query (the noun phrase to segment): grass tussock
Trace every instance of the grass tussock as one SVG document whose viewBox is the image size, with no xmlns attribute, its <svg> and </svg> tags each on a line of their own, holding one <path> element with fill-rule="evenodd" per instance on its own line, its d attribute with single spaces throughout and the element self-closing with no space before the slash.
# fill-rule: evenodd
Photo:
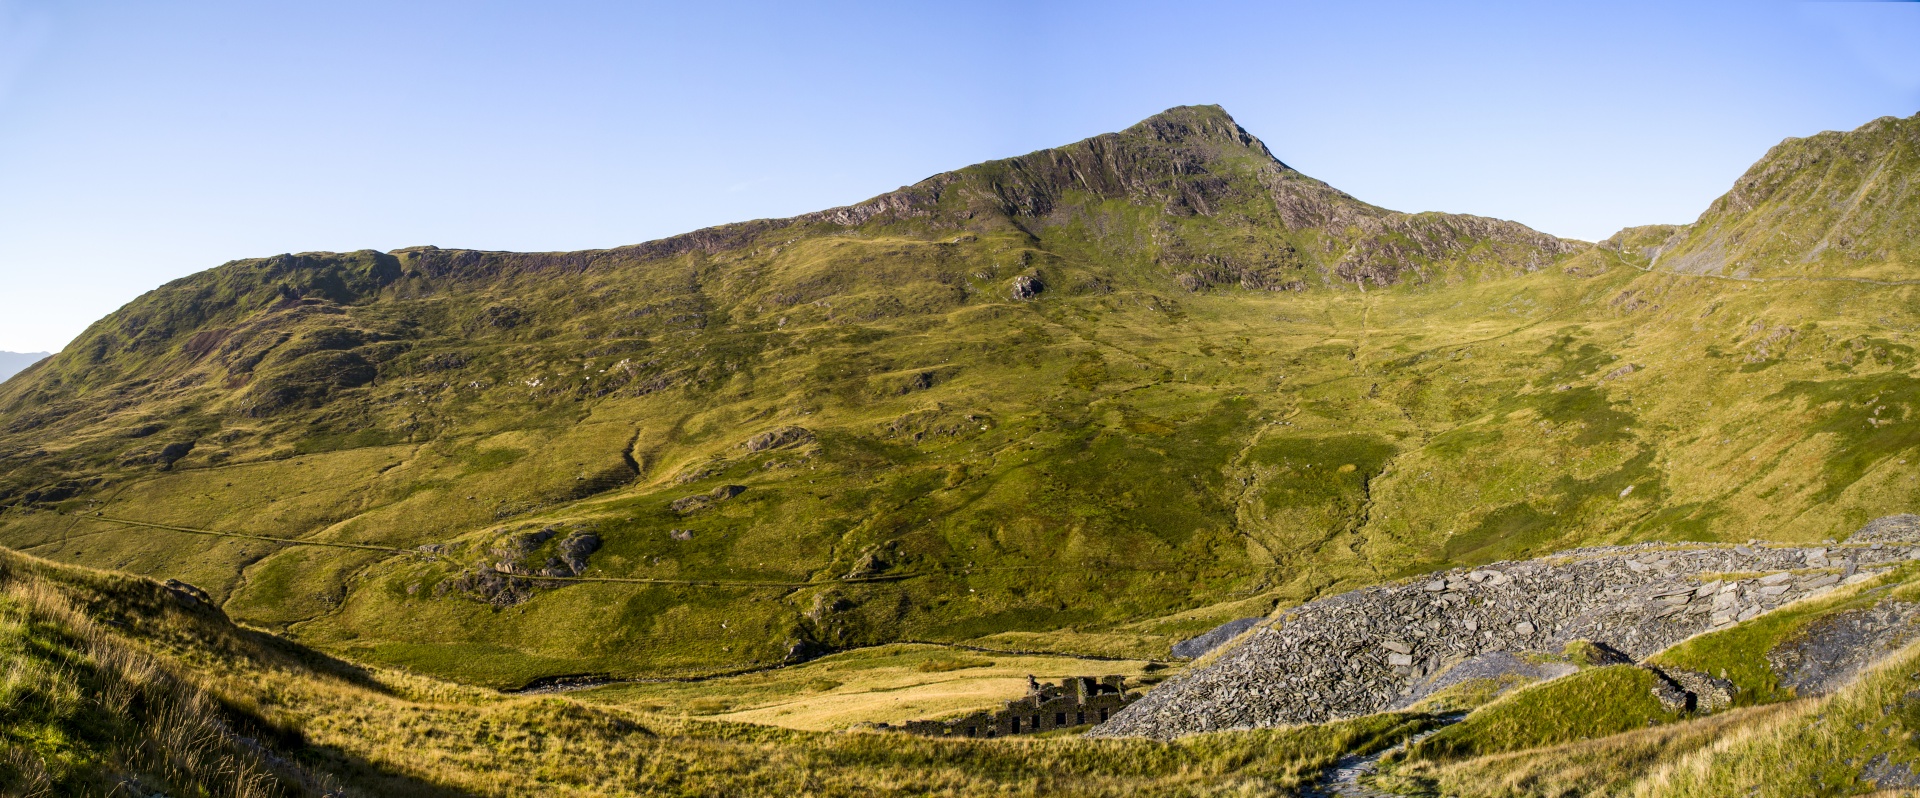
<svg viewBox="0 0 1920 798">
<path fill-rule="evenodd" d="M 1627 664 L 1594 668 L 1514 692 L 1485 705 L 1460 722 L 1414 746 L 1408 754 L 1409 759 L 1448 761 L 1602 737 L 1675 720 L 1677 716 L 1663 708 L 1650 692 L 1654 677 L 1646 670 Z"/>
<path fill-rule="evenodd" d="M 1509 798 L 1580 798 L 1629 795 L 1650 771 L 1698 750 L 1744 725 L 1760 722 L 1788 708 L 1779 706 L 1737 710 L 1690 722 L 1656 726 L 1588 740 L 1451 761 L 1420 760 L 1402 763 L 1379 781 L 1379 786 L 1398 788 L 1410 794 L 1431 794 Z"/>
<path fill-rule="evenodd" d="M 991 660 L 976 658 L 958 657 L 927 659 L 917 666 L 918 670 L 925 673 L 934 673 L 949 672 L 973 668 L 989 667 L 994 664 Z"/>
<path fill-rule="evenodd" d="M 39 796 L 97 794 L 140 789 L 180 796 L 253 798 L 288 794 L 253 741 L 236 730 L 234 713 L 194 681 L 105 630 L 58 589 L 19 570 L 12 561 L 0 560 L 0 795 Z"/>
<path fill-rule="evenodd" d="M 1796 702 L 1791 711 L 1771 715 L 1659 769 L 1632 793 L 1637 798 L 1672 795 L 1777 797 L 1858 794 L 1883 789 L 1920 787 L 1920 713 L 1920 644 L 1910 645 L 1868 671 L 1848 686 L 1823 700 Z"/>
</svg>

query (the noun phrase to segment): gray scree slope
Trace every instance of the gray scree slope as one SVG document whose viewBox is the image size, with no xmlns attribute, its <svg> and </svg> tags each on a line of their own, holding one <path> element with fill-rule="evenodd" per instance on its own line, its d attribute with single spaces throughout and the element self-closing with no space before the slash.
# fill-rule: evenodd
<svg viewBox="0 0 1920 798">
<path fill-rule="evenodd" d="M 1304 604 L 1267 623 L 1213 663 L 1170 679 L 1088 736 L 1173 738 L 1193 733 L 1323 722 L 1385 710 L 1458 663 L 1494 652 L 1557 651 L 1576 638 L 1606 644 L 1638 660 L 1697 633 L 1732 625 L 1786 603 L 1872 576 L 1876 569 L 1920 556 L 1920 518 L 1901 516 L 1875 521 L 1845 545 L 1813 547 L 1646 544 L 1573 550 L 1550 557 L 1432 574 L 1409 583 L 1371 587 Z"/>
</svg>

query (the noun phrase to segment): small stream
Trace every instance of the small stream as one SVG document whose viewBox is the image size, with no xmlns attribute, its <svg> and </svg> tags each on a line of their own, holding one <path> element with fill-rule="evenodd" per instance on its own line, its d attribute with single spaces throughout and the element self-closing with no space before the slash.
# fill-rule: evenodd
<svg viewBox="0 0 1920 798">
<path fill-rule="evenodd" d="M 1360 779 L 1377 771 L 1379 760 L 1389 753 L 1404 750 L 1465 718 L 1467 713 L 1455 713 L 1439 717 L 1440 725 L 1412 736 L 1393 746 L 1368 754 L 1351 754 L 1340 757 L 1317 781 L 1302 793 L 1305 798 L 1402 798 L 1395 794 L 1374 789 L 1361 784 Z"/>
</svg>

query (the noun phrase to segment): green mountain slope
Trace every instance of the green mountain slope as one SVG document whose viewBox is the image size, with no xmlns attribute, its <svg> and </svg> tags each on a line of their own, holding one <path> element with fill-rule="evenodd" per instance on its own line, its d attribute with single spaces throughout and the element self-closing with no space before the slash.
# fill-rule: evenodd
<svg viewBox="0 0 1920 798">
<path fill-rule="evenodd" d="M 1680 272 L 1748 277 L 1839 276 L 1886 279 L 1912 279 L 1911 268 L 1920 261 L 1920 189 L 1913 186 L 1913 175 L 1920 171 L 1920 117 L 1883 117 L 1848 133 L 1826 132 L 1807 138 L 1788 139 L 1772 149 L 1691 225 L 1659 231 L 1671 233 L 1663 241 L 1641 243 L 1659 268 Z"/>
<path fill-rule="evenodd" d="M 98 323 L 65 351 L 0 388 L 0 543 L 50 558 L 184 580 L 206 588 L 232 615 L 338 654 L 496 686 L 565 674 L 650 675 L 746 669 L 842 648 L 910 640 L 1135 657 L 1164 657 L 1173 639 L 1331 590 L 1447 565 L 1538 553 L 1580 543 L 1654 539 L 1811 539 L 1913 505 L 1916 427 L 1909 286 L 1746 283 L 1645 270 L 1644 229 L 1594 248 L 1478 216 L 1391 213 L 1290 170 L 1217 108 L 1176 108 L 1115 135 L 947 173 L 855 206 L 790 219 L 747 222 L 613 251 L 531 254 L 422 249 L 241 260 L 164 286 Z"/>
</svg>

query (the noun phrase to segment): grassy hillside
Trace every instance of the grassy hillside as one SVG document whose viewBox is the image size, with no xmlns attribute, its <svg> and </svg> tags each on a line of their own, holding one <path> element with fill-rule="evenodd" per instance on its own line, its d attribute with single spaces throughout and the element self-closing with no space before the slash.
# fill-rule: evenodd
<svg viewBox="0 0 1920 798">
<path fill-rule="evenodd" d="M 849 686 L 907 663 L 934 664 L 916 671 L 950 674 L 991 666 L 980 659 L 902 647 L 889 662 L 832 657 L 792 670 L 787 684 L 758 681 L 695 693 L 697 685 L 633 685 L 568 695 L 514 696 L 334 659 L 273 635 L 238 628 L 191 591 L 121 574 L 84 570 L 0 550 L 0 666 L 8 699 L 0 713 L 0 795 L 138 794 L 267 796 L 718 795 L 1297 795 L 1343 755 L 1375 752 L 1446 720 L 1416 712 L 1386 713 L 1325 725 L 1199 735 L 1172 742 L 1059 737 L 942 740 L 876 732 L 822 732 L 701 718 L 701 701 L 762 700 L 784 693 L 791 704 L 827 703 L 800 680 L 844 679 Z M 1765 704 L 1700 716 L 1663 711 L 1646 692 L 1644 671 L 1621 665 L 1595 667 L 1495 699 L 1394 760 L 1378 783 L 1416 795 L 1519 796 L 1807 795 L 1859 795 L 1916 760 L 1912 740 L 1920 725 L 1912 682 L 1920 644 L 1909 644 L 1828 697 L 1754 696 Z M 1786 627 L 1849 610 L 1865 599 L 1912 601 L 1917 569 L 1906 568 L 1787 610 Z M 1691 641 L 1661 656 L 1688 660 L 1705 651 L 1757 661 L 1783 638 L 1771 614 Z"/>
<path fill-rule="evenodd" d="M 1920 167 L 1920 115 L 1903 119 L 1884 117 L 1850 132 L 1831 132 L 1783 141 L 1752 167 L 1691 226 L 1661 230 L 1643 229 L 1639 246 L 1655 257 L 1660 268 L 1679 272 L 1773 279 L 1801 277 L 1872 279 L 1891 281 L 1916 279 L 1909 269 L 1920 259 L 1920 195 L 1910 178 Z"/>
<path fill-rule="evenodd" d="M 1428 722 L 1414 715 L 1383 715 L 1332 726 L 1201 737 L 1175 744 L 1069 739 L 937 740 L 876 733 L 814 733 L 588 705 L 563 697 L 515 697 L 333 660 L 272 636 L 239 629 L 204 604 L 143 579 L 60 566 L 0 550 L 0 658 L 9 699 L 0 710 L 0 795 L 160 794 L 198 796 L 330 795 L 334 796 L 853 795 L 1285 795 L 1345 751 L 1379 748 Z"/>
<path fill-rule="evenodd" d="M 1327 592 L 1442 566 L 1525 556 L 1586 543 L 1644 540 L 1816 540 L 1915 503 L 1920 392 L 1913 370 L 1914 285 L 1746 282 L 1667 272 L 1647 249 L 1679 229 L 1636 231 L 1592 247 L 1481 217 L 1396 213 L 1362 203 L 1283 165 L 1217 108 L 1181 108 L 1109 136 L 937 176 L 862 204 L 792 219 L 749 222 L 613 251 L 525 254 L 430 249 L 284 256 L 229 264 L 160 288 L 97 324 L 65 352 L 0 386 L 0 543 L 51 559 L 182 580 L 205 588 L 230 615 L 342 657 L 497 687 L 563 674 L 642 676 L 730 673 L 846 650 L 908 642 L 1156 661 L 1183 635 Z M 1859 148 L 1902 146 L 1880 126 L 1858 134 Z M 1907 268 L 1890 249 L 1876 275 Z"/>
</svg>

